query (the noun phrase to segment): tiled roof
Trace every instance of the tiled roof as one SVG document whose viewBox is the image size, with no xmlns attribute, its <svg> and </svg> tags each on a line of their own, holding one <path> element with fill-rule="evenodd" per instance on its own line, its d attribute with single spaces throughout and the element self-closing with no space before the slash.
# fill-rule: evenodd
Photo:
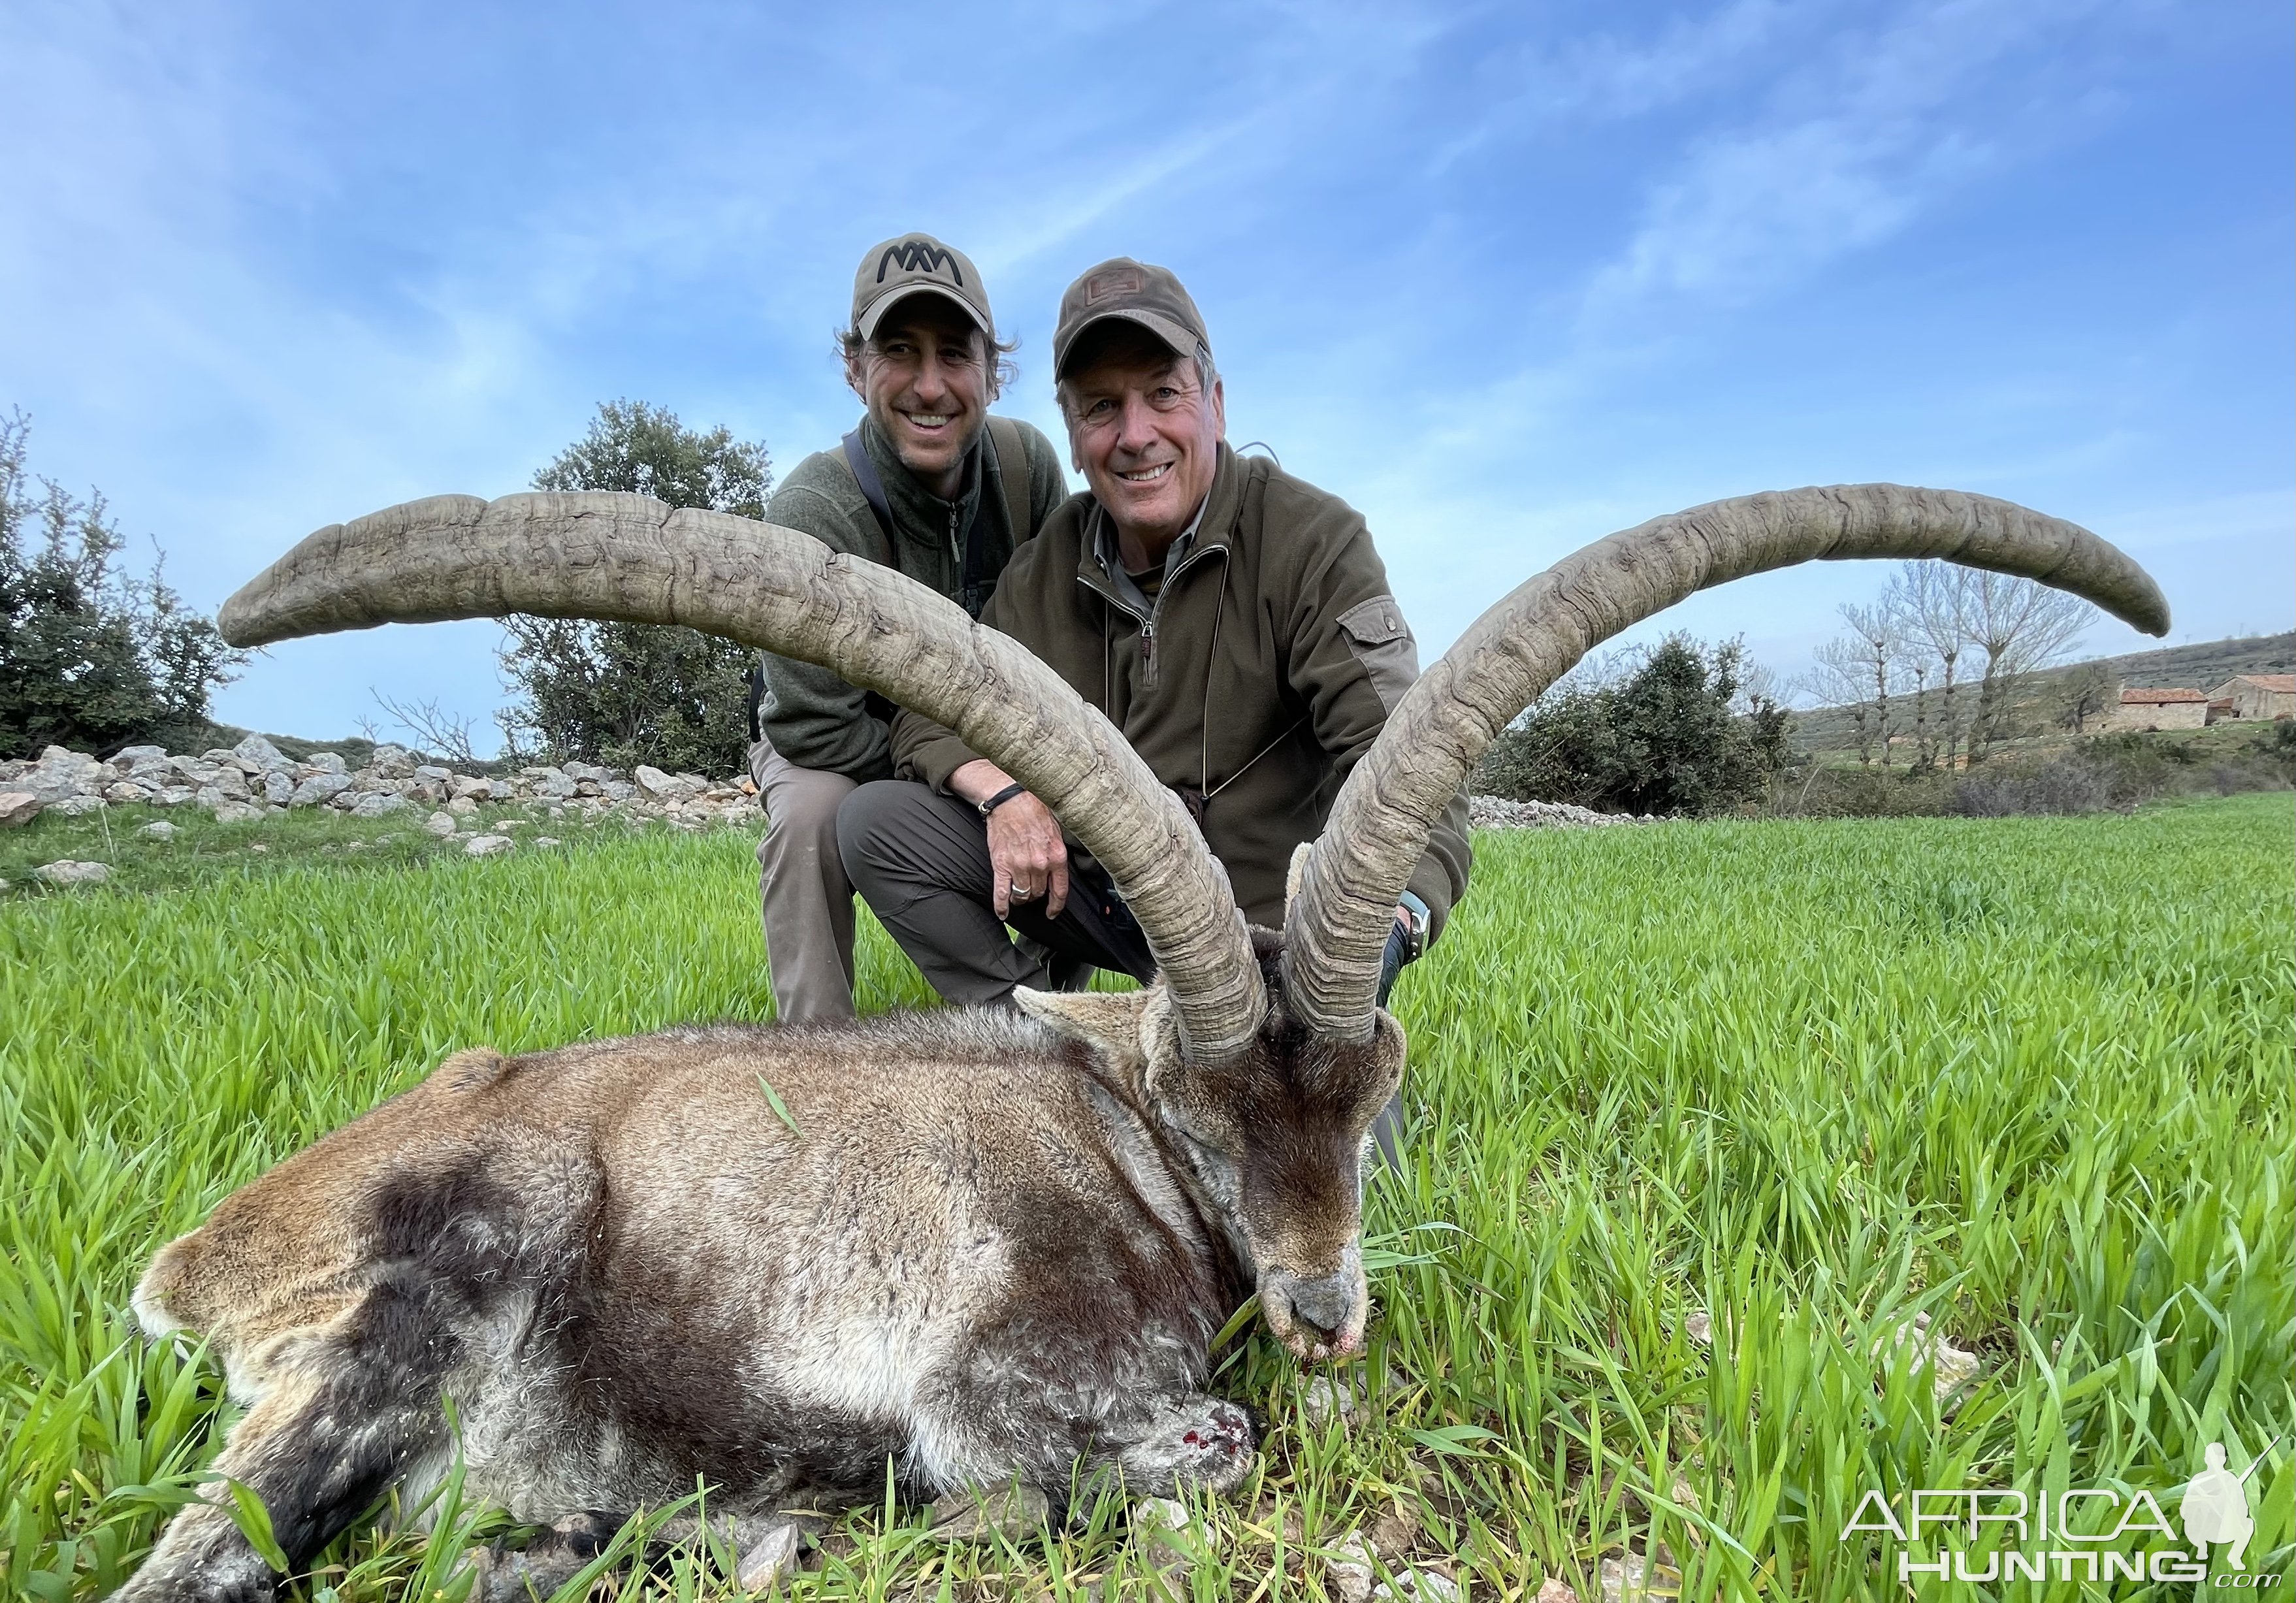
<svg viewBox="0 0 2296 1603">
<path fill-rule="evenodd" d="M 2119 695 L 2122 704 L 2152 705 L 2171 703 L 2206 703 L 2209 699 L 2206 694 L 2197 689 L 2181 688 L 2124 688 Z"/>
<path fill-rule="evenodd" d="M 2281 694 L 2296 694 L 2296 674 L 2259 674 L 2236 677 L 2269 693 Z"/>
</svg>

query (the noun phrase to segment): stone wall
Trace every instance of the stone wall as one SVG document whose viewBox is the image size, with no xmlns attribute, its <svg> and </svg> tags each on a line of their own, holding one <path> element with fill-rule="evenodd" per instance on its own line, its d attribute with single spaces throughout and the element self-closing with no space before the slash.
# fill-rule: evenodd
<svg viewBox="0 0 2296 1603">
<path fill-rule="evenodd" d="M 259 736 L 250 736 L 230 750 L 212 749 L 196 757 L 168 753 L 156 746 L 129 746 L 107 760 L 52 746 L 36 761 L 0 761 L 0 826 L 25 823 L 46 810 L 73 817 L 122 804 L 200 808 L 220 822 L 253 822 L 299 809 L 324 807 L 362 819 L 407 812 L 468 828 L 483 806 L 519 806 L 548 818 L 657 819 L 687 829 L 757 819 L 757 804 L 740 780 L 712 781 L 693 774 L 668 775 L 645 765 L 629 772 L 578 762 L 526 768 L 509 778 L 460 773 L 394 744 L 378 745 L 367 765 L 353 769 L 338 753 L 321 752 L 298 762 Z"/>
</svg>

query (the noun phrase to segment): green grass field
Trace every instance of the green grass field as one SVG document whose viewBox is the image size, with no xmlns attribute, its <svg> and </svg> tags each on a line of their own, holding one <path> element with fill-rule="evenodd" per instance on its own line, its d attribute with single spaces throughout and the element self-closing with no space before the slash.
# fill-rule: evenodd
<svg viewBox="0 0 2296 1603">
<path fill-rule="evenodd" d="M 1726 824 L 1479 837 L 1475 889 L 1439 948 L 1399 987 L 1415 1122 L 1409 1167 L 1373 1191 L 1380 1313 L 1353 1422 L 1310 1426 L 1299 1370 L 1258 1335 L 1231 1344 L 1218 1386 L 1266 1414 L 1264 1471 L 1243 1500 L 1210 1511 L 1218 1550 L 1190 1583 L 1199 1597 L 1323 1596 L 1318 1545 L 1378 1519 L 1482 1597 L 1528 1599 L 1552 1574 L 1596 1599 L 1602 1558 L 1650 1554 L 1669 1592 L 1689 1598 L 2191 1597 L 2191 1583 L 1898 1584 L 1889 1538 L 1840 1534 L 1869 1487 L 2150 1488 L 2166 1508 L 2215 1440 L 2242 1470 L 2296 1421 L 2292 1361 L 2292 1016 L 2296 1016 L 2291 800 L 2276 793 L 2089 818 Z M 398 829 L 405 850 L 324 854 L 320 837 L 193 835 L 173 854 L 135 844 L 119 819 L 43 822 L 6 843 L 12 861 L 118 852 L 114 888 L 12 895 L 0 917 L 0 1578 L 11 1597 L 96 1598 L 119 1582 L 214 1451 L 230 1416 L 199 1362 L 135 1340 L 124 1305 L 146 1255 L 233 1188 L 473 1042 L 514 1049 L 767 1009 L 748 836 L 603 831 L 506 859 L 471 862 Z M 851 1516 L 805 1597 L 1074 1595 L 1119 1553 L 1112 1509 L 1050 1546 L 949 1550 L 923 1541 L 914 1509 Z M 446 1540 L 363 1533 L 338 1544 L 308 1590 L 343 1601 L 456 1595 L 452 1561 L 485 1512 L 450 1509 Z M 2296 1455 L 2284 1438 L 2256 1474 L 2251 1573 L 2289 1568 Z M 1924 1311 L 1984 1367 L 1948 1405 L 1890 1336 Z M 922 1002 L 918 979 L 873 925 L 863 954 L 865 1007 Z M 685 1565 L 644 1585 L 697 1595 Z"/>
</svg>

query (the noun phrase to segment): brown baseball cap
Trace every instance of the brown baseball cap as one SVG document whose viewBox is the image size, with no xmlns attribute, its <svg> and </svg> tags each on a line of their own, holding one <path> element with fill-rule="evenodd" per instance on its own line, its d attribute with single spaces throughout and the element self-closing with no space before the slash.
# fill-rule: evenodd
<svg viewBox="0 0 2296 1603">
<path fill-rule="evenodd" d="M 1075 342 L 1086 329 L 1107 319 L 1125 319 L 1150 331 L 1179 355 L 1192 355 L 1199 345 L 1210 349 L 1201 314 L 1176 275 L 1167 268 L 1119 257 L 1090 268 L 1070 285 L 1062 296 L 1053 349 L 1054 378 L 1062 376 Z"/>
<path fill-rule="evenodd" d="M 916 293 L 933 293 L 954 302 L 968 315 L 992 342 L 996 337 L 993 314 L 977 268 L 968 257 L 927 234 L 914 232 L 882 242 L 865 253 L 856 274 L 851 325 L 864 339 L 872 338 L 883 317 L 898 301 Z"/>
</svg>

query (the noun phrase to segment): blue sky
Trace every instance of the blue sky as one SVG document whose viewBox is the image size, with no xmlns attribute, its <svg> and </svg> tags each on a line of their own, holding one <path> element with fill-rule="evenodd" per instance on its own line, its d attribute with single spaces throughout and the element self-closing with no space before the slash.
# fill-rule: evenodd
<svg viewBox="0 0 2296 1603">
<path fill-rule="evenodd" d="M 126 530 L 162 542 L 177 587 L 208 608 L 308 530 L 419 494 L 516 490 L 611 397 L 639 398 L 765 441 L 783 467 L 833 441 L 857 414 L 829 355 L 859 253 L 879 236 L 923 227 L 977 259 L 1023 370 L 1004 407 L 1060 438 L 1045 356 L 1061 286 L 1091 262 L 1122 252 L 1172 266 L 1203 307 L 1227 382 L 1230 429 L 1364 510 L 1429 654 L 1520 580 L 1585 540 L 1677 507 L 1768 487 L 1879 479 L 1985 490 L 2079 521 L 2126 547 L 2162 580 L 2183 638 L 2290 628 L 2294 618 L 2291 15 L 2282 4 L 1980 3 L 1012 7 L 101 5 L 14 0 L 0 11 L 0 400 L 33 415 L 36 468 L 105 491 Z M 500 701 L 488 624 L 397 629 L 275 647 L 217 702 L 229 722 L 330 737 L 376 711 L 370 686 L 484 716 Z M 1746 637 L 1757 658 L 1790 675 L 1881 570 L 1823 564 L 1694 597 L 1661 624 Z M 2086 645 L 2122 650 L 2137 637 L 2101 622 Z"/>
</svg>

